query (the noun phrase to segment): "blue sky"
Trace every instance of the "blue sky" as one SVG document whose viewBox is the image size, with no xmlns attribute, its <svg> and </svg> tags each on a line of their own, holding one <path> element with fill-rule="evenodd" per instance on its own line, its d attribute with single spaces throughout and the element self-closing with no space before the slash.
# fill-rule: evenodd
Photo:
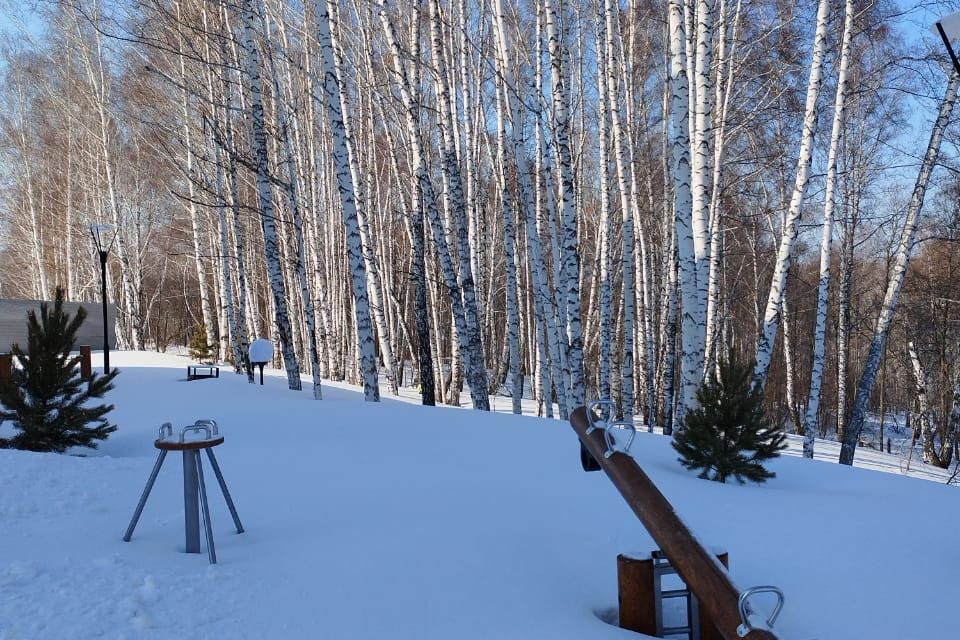
<svg viewBox="0 0 960 640">
<path fill-rule="evenodd" d="M 24 30 L 36 36 L 42 32 L 43 24 L 36 9 L 37 1 L 0 0 L 0 33 L 6 38 L 13 38 L 22 37 Z"/>
</svg>

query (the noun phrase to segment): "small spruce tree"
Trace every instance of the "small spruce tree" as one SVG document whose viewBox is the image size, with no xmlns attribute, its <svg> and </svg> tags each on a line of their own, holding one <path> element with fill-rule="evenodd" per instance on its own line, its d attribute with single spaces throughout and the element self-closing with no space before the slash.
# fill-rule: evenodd
<svg viewBox="0 0 960 640">
<path fill-rule="evenodd" d="M 202 363 L 210 361 L 212 357 L 212 347 L 207 343 L 205 324 L 199 323 L 190 338 L 188 349 L 190 357 L 196 361 Z"/>
<path fill-rule="evenodd" d="M 86 312 L 81 307 L 73 318 L 63 310 L 64 291 L 58 287 L 52 310 L 47 303 L 41 303 L 39 318 L 33 310 L 27 313 L 28 346 L 25 352 L 15 343 L 11 351 L 21 366 L 14 369 L 8 381 L 0 384 L 0 421 L 9 420 L 17 432 L 12 438 L 0 438 L 0 447 L 61 453 L 74 446 L 96 448 L 96 441 L 104 439 L 117 429 L 103 417 L 113 409 L 113 405 L 93 405 L 89 401 L 100 397 L 113 388 L 112 382 L 119 371 L 115 369 L 107 375 L 95 375 L 88 383 L 80 377 L 79 356 L 71 356 L 77 331 L 86 317 Z"/>
<path fill-rule="evenodd" d="M 722 482 L 732 475 L 741 484 L 748 480 L 760 483 L 776 475 L 763 467 L 763 462 L 779 456 L 779 451 L 786 446 L 786 435 L 765 417 L 762 406 L 762 391 L 752 383 L 753 364 L 738 363 L 732 353 L 720 363 L 719 373 L 712 373 L 697 391 L 698 407 L 687 411 L 684 422 L 684 429 L 674 436 L 673 446 L 680 455 L 679 461 L 688 469 L 702 470 L 698 477 Z"/>
</svg>

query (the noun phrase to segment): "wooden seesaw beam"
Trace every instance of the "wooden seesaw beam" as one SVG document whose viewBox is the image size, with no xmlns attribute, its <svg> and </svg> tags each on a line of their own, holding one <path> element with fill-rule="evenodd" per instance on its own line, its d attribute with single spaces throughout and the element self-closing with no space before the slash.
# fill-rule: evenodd
<svg viewBox="0 0 960 640">
<path fill-rule="evenodd" d="M 711 553 L 704 548 L 676 513 L 673 507 L 646 474 L 629 455 L 618 452 L 608 458 L 604 457 L 607 447 L 602 430 L 598 429 L 587 435 L 589 422 L 585 406 L 573 410 L 570 422 L 581 441 L 613 483 L 688 587 L 699 600 L 699 605 L 710 617 L 725 640 L 780 640 L 773 632 L 755 629 L 743 637 L 737 633 L 741 622 L 738 606 L 741 592 L 731 581 L 727 572 Z"/>
</svg>

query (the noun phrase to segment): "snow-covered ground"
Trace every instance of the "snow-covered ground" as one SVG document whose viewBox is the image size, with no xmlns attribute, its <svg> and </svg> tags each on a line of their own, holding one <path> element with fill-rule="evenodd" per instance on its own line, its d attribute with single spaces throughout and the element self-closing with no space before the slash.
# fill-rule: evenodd
<svg viewBox="0 0 960 640">
<path fill-rule="evenodd" d="M 576 437 L 565 422 L 414 405 L 415 394 L 370 405 L 348 385 L 327 385 L 323 402 L 286 389 L 281 375 L 267 376 L 265 387 L 253 386 L 224 368 L 220 379 L 185 382 L 186 359 L 179 356 L 120 352 L 111 358 L 123 370 L 110 397 L 119 431 L 85 458 L 0 450 L 0 640 L 116 638 L 315 639 L 589 639 L 641 637 L 604 623 L 598 615 L 617 606 L 615 558 L 619 552 L 650 550 L 653 543 L 604 475 L 580 471 Z M 771 465 L 779 476 L 763 486 L 721 485 L 700 480 L 680 467 L 666 437 L 640 434 L 633 454 L 704 542 L 729 549 L 732 578 L 740 585 L 775 584 L 787 594 L 777 629 L 785 640 L 952 638 L 951 610 L 960 596 L 960 491 L 943 484 L 945 475 L 912 463 L 927 480 L 901 476 L 899 456 L 859 450 L 858 464 L 891 473 L 836 466 L 836 444 L 816 443 L 827 462 L 784 457 Z M 247 532 L 238 536 L 211 474 L 207 474 L 219 564 L 209 566 L 205 555 L 184 554 L 182 472 L 178 454 L 169 456 L 131 543 L 120 540 L 157 453 L 152 444 L 160 422 L 181 426 L 206 417 L 217 419 L 227 440 L 216 452 Z M 497 398 L 497 410 L 509 411 L 509 399 Z"/>
</svg>

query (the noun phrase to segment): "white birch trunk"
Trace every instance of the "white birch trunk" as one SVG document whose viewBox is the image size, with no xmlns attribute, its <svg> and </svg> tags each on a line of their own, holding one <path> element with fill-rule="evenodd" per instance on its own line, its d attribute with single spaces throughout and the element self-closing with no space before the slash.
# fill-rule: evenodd
<svg viewBox="0 0 960 640">
<path fill-rule="evenodd" d="M 180 79 L 184 87 L 181 92 L 181 113 L 183 120 L 183 141 L 185 157 L 185 171 L 187 178 L 188 201 L 187 206 L 190 218 L 196 270 L 201 304 L 201 310 L 207 344 L 212 347 L 216 345 L 216 337 L 214 331 L 214 319 L 208 286 L 207 260 L 201 247 L 202 235 L 198 210 L 196 205 L 197 197 L 194 184 L 195 176 L 191 120 L 189 110 L 189 98 L 186 87 L 187 78 L 183 55 L 180 55 Z M 179 2 L 176 8 L 179 14 Z M 182 51 L 182 41 L 180 45 Z"/>
<path fill-rule="evenodd" d="M 689 96 L 683 13 L 679 0 L 669 0 L 669 19 L 671 62 L 671 85 L 672 95 L 670 107 L 672 162 L 674 186 L 674 208 L 680 297 L 682 306 L 681 327 L 681 360 L 679 397 L 674 421 L 676 429 L 682 429 L 686 412 L 696 407 L 696 391 L 703 377 L 703 365 L 705 342 L 705 328 L 697 316 L 698 309 L 702 308 L 697 281 L 697 269 L 692 212 L 689 122 Z"/>
<path fill-rule="evenodd" d="M 814 454 L 814 444 L 817 431 L 824 362 L 832 248 L 833 221 L 837 175 L 837 158 L 846 97 L 846 83 L 852 39 L 854 9 L 853 0 L 846 0 L 844 27 L 840 55 L 838 76 L 827 168 L 823 225 L 821 239 L 817 307 L 815 325 L 810 387 L 804 421 L 803 457 L 812 459 Z"/>
<path fill-rule="evenodd" d="M 19 130 L 17 134 L 20 155 L 22 160 L 23 183 L 27 198 L 27 210 L 29 217 L 32 265 L 35 270 L 34 285 L 34 296 L 38 299 L 45 300 L 50 293 L 43 254 L 44 241 L 42 233 L 43 225 L 38 212 L 35 200 L 32 164 L 29 154 L 29 146 L 26 137 L 28 127 L 26 123 L 26 107 L 23 91 L 23 78 L 18 68 L 17 87 Z"/>
<path fill-rule="evenodd" d="M 706 322 L 705 373 L 709 370 L 712 363 L 716 362 L 716 345 L 718 330 L 720 302 L 720 280 L 722 272 L 722 249 L 724 230 L 720 199 L 726 128 L 730 99 L 732 93 L 737 46 L 739 39 L 742 0 L 738 0 L 735 8 L 729 53 L 726 48 L 727 34 L 726 2 L 721 0 L 720 7 L 720 28 L 718 38 L 718 49 L 716 93 L 716 101 L 715 108 L 719 109 L 713 131 L 714 137 L 712 178 L 711 182 L 710 229 L 709 273 Z M 727 71 L 726 82 L 722 81 L 725 69 Z"/>
<path fill-rule="evenodd" d="M 416 356 L 418 369 L 422 404 L 433 407 L 436 403 L 436 394 L 434 368 L 434 360 L 430 346 L 431 342 L 428 316 L 424 228 L 423 197 L 418 181 L 413 181 L 413 193 L 406 218 L 411 245 L 410 274 L 414 290 L 414 320 L 417 337 Z M 391 153 L 391 167 L 398 185 L 401 181 L 400 160 L 400 148 L 391 130 L 388 128 L 384 130 Z M 380 116 L 386 122 L 386 117 L 381 107 Z M 411 356 L 415 354 L 411 345 Z"/>
<path fill-rule="evenodd" d="M 407 131 L 419 187 L 422 191 L 424 204 L 433 237 L 441 272 L 450 300 L 456 333 L 457 350 L 468 370 L 477 372 L 468 379 L 474 408 L 489 410 L 485 370 L 481 379 L 476 369 L 483 370 L 482 353 L 478 354 L 466 343 L 469 332 L 464 310 L 464 305 L 446 238 L 445 231 L 428 171 L 419 128 L 419 106 L 414 99 L 413 89 L 403 62 L 404 58 L 386 9 L 385 2 L 381 1 L 378 5 L 381 24 L 393 55 L 393 66 L 403 101 Z M 479 356 L 481 362 L 475 362 Z"/>
<path fill-rule="evenodd" d="M 506 141 L 505 109 L 503 91 L 498 90 L 497 101 L 497 154 L 500 166 L 498 177 L 500 182 L 502 217 L 504 228 L 503 244 L 506 268 L 505 279 L 505 302 L 507 326 L 507 340 L 509 359 L 509 373 L 511 384 L 513 413 L 518 415 L 522 413 L 521 403 L 523 392 L 523 386 L 521 373 L 518 304 L 516 257 L 514 248 L 515 238 L 513 219 L 514 215 L 507 178 L 506 153 L 505 145 Z"/>
<path fill-rule="evenodd" d="M 534 308 L 538 321 L 542 323 L 546 336 L 545 345 L 549 360 L 549 378 L 541 373 L 542 395 L 546 401 L 546 417 L 553 417 L 553 401 L 551 388 L 555 389 L 560 416 L 566 417 L 568 410 L 566 401 L 568 384 L 563 371 L 565 344 L 554 300 L 549 284 L 549 272 L 543 247 L 542 234 L 548 224 L 545 219 L 544 192 L 540 178 L 544 172 L 540 169 L 543 158 L 539 103 L 537 107 L 537 122 L 535 128 L 535 165 L 531 168 L 526 149 L 522 123 L 521 107 L 515 91 L 508 91 L 511 117 L 511 140 L 517 168 L 525 226 L 527 250 L 534 290 Z M 502 3 L 498 0 L 496 11 L 499 54 L 502 59 L 510 60 Z M 504 74 L 504 82 L 508 87 L 512 86 L 512 78 L 508 67 Z M 534 82 L 539 87 L 540 74 L 533 70 Z M 528 94 L 538 90 L 528 82 Z M 537 22 L 539 35 L 540 16 L 538 12 Z"/>
<path fill-rule="evenodd" d="M 562 260 L 557 232 L 556 201 L 556 189 L 554 184 L 553 151 L 553 136 L 549 127 L 551 120 L 544 116 L 541 101 L 537 101 L 536 148 L 537 152 L 535 174 L 538 178 L 537 229 L 543 247 L 549 246 L 549 251 L 543 249 L 544 256 L 550 255 L 552 269 L 543 281 L 548 283 L 551 275 L 554 281 L 550 291 L 548 312 L 552 311 L 557 337 L 557 358 L 551 357 L 554 368 L 554 379 L 557 390 L 560 417 L 565 420 L 575 407 L 568 399 L 571 398 L 570 388 L 569 345 L 565 329 L 566 319 L 566 296 L 560 288 L 562 268 Z M 544 95 L 542 65 L 545 57 L 544 42 L 544 8 L 538 3 L 537 7 L 536 44 L 536 69 L 534 73 L 534 95 Z"/>
<path fill-rule="evenodd" d="M 837 415 L 837 440 L 842 441 L 848 410 L 848 370 L 851 318 L 850 306 L 853 263 L 853 254 L 856 224 L 855 213 L 851 211 L 849 216 L 845 218 L 842 230 L 837 299 Z"/>
<path fill-rule="evenodd" d="M 399 390 L 396 375 L 397 368 L 391 343 L 387 311 L 385 288 L 374 250 L 374 243 L 370 229 L 370 220 L 373 216 L 371 201 L 365 195 L 364 180 L 360 168 L 351 119 L 352 110 L 346 91 L 340 90 L 340 105 L 347 148 L 347 152 L 354 191 L 361 245 L 367 274 L 369 303 L 389 387 L 392 394 L 397 395 Z M 335 68 L 338 78 L 343 77 L 343 54 L 336 34 L 331 32 Z M 336 5 L 328 3 L 330 15 L 336 19 Z"/>
<path fill-rule="evenodd" d="M 341 85 L 335 64 L 332 38 L 330 28 L 330 9 L 327 0 L 317 0 L 318 36 L 322 59 L 324 76 L 323 89 L 332 140 L 332 153 L 336 171 L 336 177 L 343 213 L 351 275 L 360 369 L 366 401 L 377 403 L 380 399 L 374 335 L 370 312 L 367 284 L 367 277 L 357 213 L 353 178 L 351 174 L 347 139 L 341 107 Z"/>
<path fill-rule="evenodd" d="M 850 419 L 844 432 L 839 460 L 841 464 L 852 465 L 855 453 L 855 447 L 864 423 L 868 403 L 871 395 L 904 278 L 908 267 L 916 230 L 930 176 L 936 163 L 944 133 L 955 103 L 960 79 L 960 74 L 952 70 L 951 78 L 929 141 L 908 208 L 905 222 L 895 253 L 881 309 L 875 327 L 868 354 L 854 400 Z"/>
<path fill-rule="evenodd" d="M 243 45 L 246 52 L 245 74 L 250 90 L 251 146 L 255 168 L 257 189 L 259 197 L 261 225 L 264 238 L 264 250 L 273 300 L 277 333 L 289 388 L 293 390 L 301 389 L 300 373 L 294 347 L 276 228 L 276 212 L 269 173 L 266 124 L 264 117 L 260 54 L 256 40 L 255 22 L 262 13 L 262 2 L 258 0 L 245 0 L 242 7 Z"/>
<path fill-rule="evenodd" d="M 228 352 L 232 355 L 235 372 L 240 372 L 243 361 L 243 349 L 240 338 L 240 324 L 237 318 L 233 287 L 233 275 L 231 271 L 229 225 L 227 218 L 227 209 L 230 205 L 230 200 L 227 194 L 227 181 L 223 151 L 213 138 L 210 142 L 213 153 L 216 171 L 217 214 L 220 263 L 220 269 L 222 273 L 222 284 L 223 312 L 226 318 L 225 335 L 221 335 L 221 339 L 227 338 L 226 348 L 223 349 L 224 358 Z M 206 73 L 207 96 L 211 105 L 216 105 L 218 100 L 222 98 L 217 92 L 212 69 L 208 67 Z M 209 31 L 206 7 L 204 6 L 201 13 L 205 32 Z M 213 59 L 209 39 L 205 39 L 205 52 L 209 59 Z M 218 118 L 214 116 L 214 127 L 221 130 L 225 123 L 217 122 Z M 219 110 L 215 109 L 214 113 L 219 114 Z"/>
<path fill-rule="evenodd" d="M 470 359 L 464 358 L 464 365 L 467 382 L 474 396 L 474 389 L 487 388 L 487 375 L 484 364 L 484 352 L 480 328 L 480 318 L 471 261 L 471 251 L 462 181 L 454 135 L 452 130 L 455 119 L 452 111 L 447 68 L 441 36 L 438 0 L 430 0 L 431 36 L 440 114 L 439 120 L 443 151 L 442 169 L 448 186 L 443 195 L 449 200 L 447 210 L 453 213 L 452 225 L 459 257 L 459 272 L 458 283 L 463 302 L 466 334 L 458 333 L 459 340 L 465 342 L 470 355 Z M 489 401 L 485 391 L 482 398 L 473 396 L 476 407 L 489 410 Z"/>
<path fill-rule="evenodd" d="M 598 394 L 600 399 L 611 399 L 611 388 L 610 375 L 613 335 L 612 329 L 613 319 L 613 294 L 611 252 L 611 236 L 610 185 L 609 170 L 610 169 L 608 115 L 609 106 L 607 89 L 608 77 L 607 69 L 608 61 L 606 54 L 607 24 L 604 5 L 598 2 L 596 32 L 597 70 L 598 93 L 597 97 L 598 121 L 600 220 L 600 227 L 598 236 L 599 248 L 599 331 Z"/>
<path fill-rule="evenodd" d="M 240 359 L 236 361 L 236 366 L 246 371 L 249 384 L 255 381 L 248 360 L 248 348 L 253 329 L 249 322 L 247 263 L 245 253 L 245 244 L 241 221 L 238 178 L 237 174 L 238 170 L 235 157 L 228 152 L 227 177 L 229 192 L 230 218 L 233 234 L 233 263 L 235 270 L 237 285 L 237 308 L 235 314 L 235 322 Z M 232 147 L 233 129 L 228 117 L 224 117 L 225 133 L 228 148 Z"/>
<path fill-rule="evenodd" d="M 930 462 L 935 455 L 934 448 L 935 429 L 934 418 L 929 405 L 929 382 L 918 355 L 914 344 L 911 340 L 906 347 L 911 361 L 915 384 L 915 391 L 917 398 L 919 413 L 918 419 L 920 420 L 923 446 L 923 458 L 925 462 Z"/>
<path fill-rule="evenodd" d="M 573 159 L 570 146 L 569 101 L 565 75 L 565 47 L 555 4 L 564 0 L 545 0 L 546 28 L 551 71 L 552 112 L 552 126 L 557 149 L 559 171 L 562 214 L 563 241 L 560 255 L 562 278 L 556 284 L 563 293 L 569 346 L 567 359 L 570 373 L 569 406 L 576 407 L 583 405 L 585 400 L 583 361 L 583 346 L 580 311 L 579 273 L 580 267 L 577 240 L 577 223 L 574 188 Z"/>
<path fill-rule="evenodd" d="M 621 370 L 621 409 L 624 420 L 632 423 L 635 403 L 634 382 L 634 355 L 636 307 L 634 242 L 634 210 L 636 206 L 636 194 L 631 185 L 629 170 L 632 160 L 628 155 L 628 145 L 621 118 L 621 103 L 618 68 L 622 62 L 619 58 L 615 39 L 618 35 L 619 15 L 619 4 L 615 8 L 613 0 L 605 0 L 606 42 L 606 71 L 608 75 L 606 86 L 609 104 L 621 206 L 622 257 L 621 262 L 623 309 L 621 317 L 623 324 L 623 334 Z"/>
<path fill-rule="evenodd" d="M 318 400 L 322 399 L 322 381 L 320 375 L 320 363 L 317 340 L 316 317 L 314 298 L 306 273 L 306 259 L 304 235 L 304 224 L 298 188 L 299 179 L 297 174 L 291 138 L 294 134 L 286 109 L 277 71 L 272 52 L 267 52 L 274 90 L 274 106 L 283 144 L 284 162 L 287 175 L 286 189 L 292 218 L 295 245 L 292 259 L 294 274 L 297 280 L 295 284 L 299 289 L 306 329 L 307 352 L 309 356 L 313 397 Z"/>
<path fill-rule="evenodd" d="M 695 86 L 694 123 L 692 134 L 692 155 L 691 182 L 692 212 L 691 216 L 697 272 L 697 293 L 695 315 L 696 322 L 703 324 L 703 332 L 706 337 L 707 307 L 709 295 L 708 287 L 712 230 L 710 226 L 711 178 L 711 147 L 713 108 L 713 92 L 711 87 L 713 19 L 713 3 L 707 0 L 697 0 L 696 21 L 696 49 L 694 82 Z"/>
<path fill-rule="evenodd" d="M 754 384 L 764 387 L 772 358 L 781 312 L 782 302 L 795 244 L 798 235 L 803 203 L 809 181 L 809 174 L 813 151 L 813 139 L 816 131 L 817 117 L 816 105 L 822 82 L 823 57 L 826 45 L 830 0 L 819 0 L 817 22 L 806 98 L 805 113 L 797 162 L 794 188 L 781 232 L 781 238 L 764 314 L 763 324 L 757 345 L 754 374 Z"/>
</svg>

